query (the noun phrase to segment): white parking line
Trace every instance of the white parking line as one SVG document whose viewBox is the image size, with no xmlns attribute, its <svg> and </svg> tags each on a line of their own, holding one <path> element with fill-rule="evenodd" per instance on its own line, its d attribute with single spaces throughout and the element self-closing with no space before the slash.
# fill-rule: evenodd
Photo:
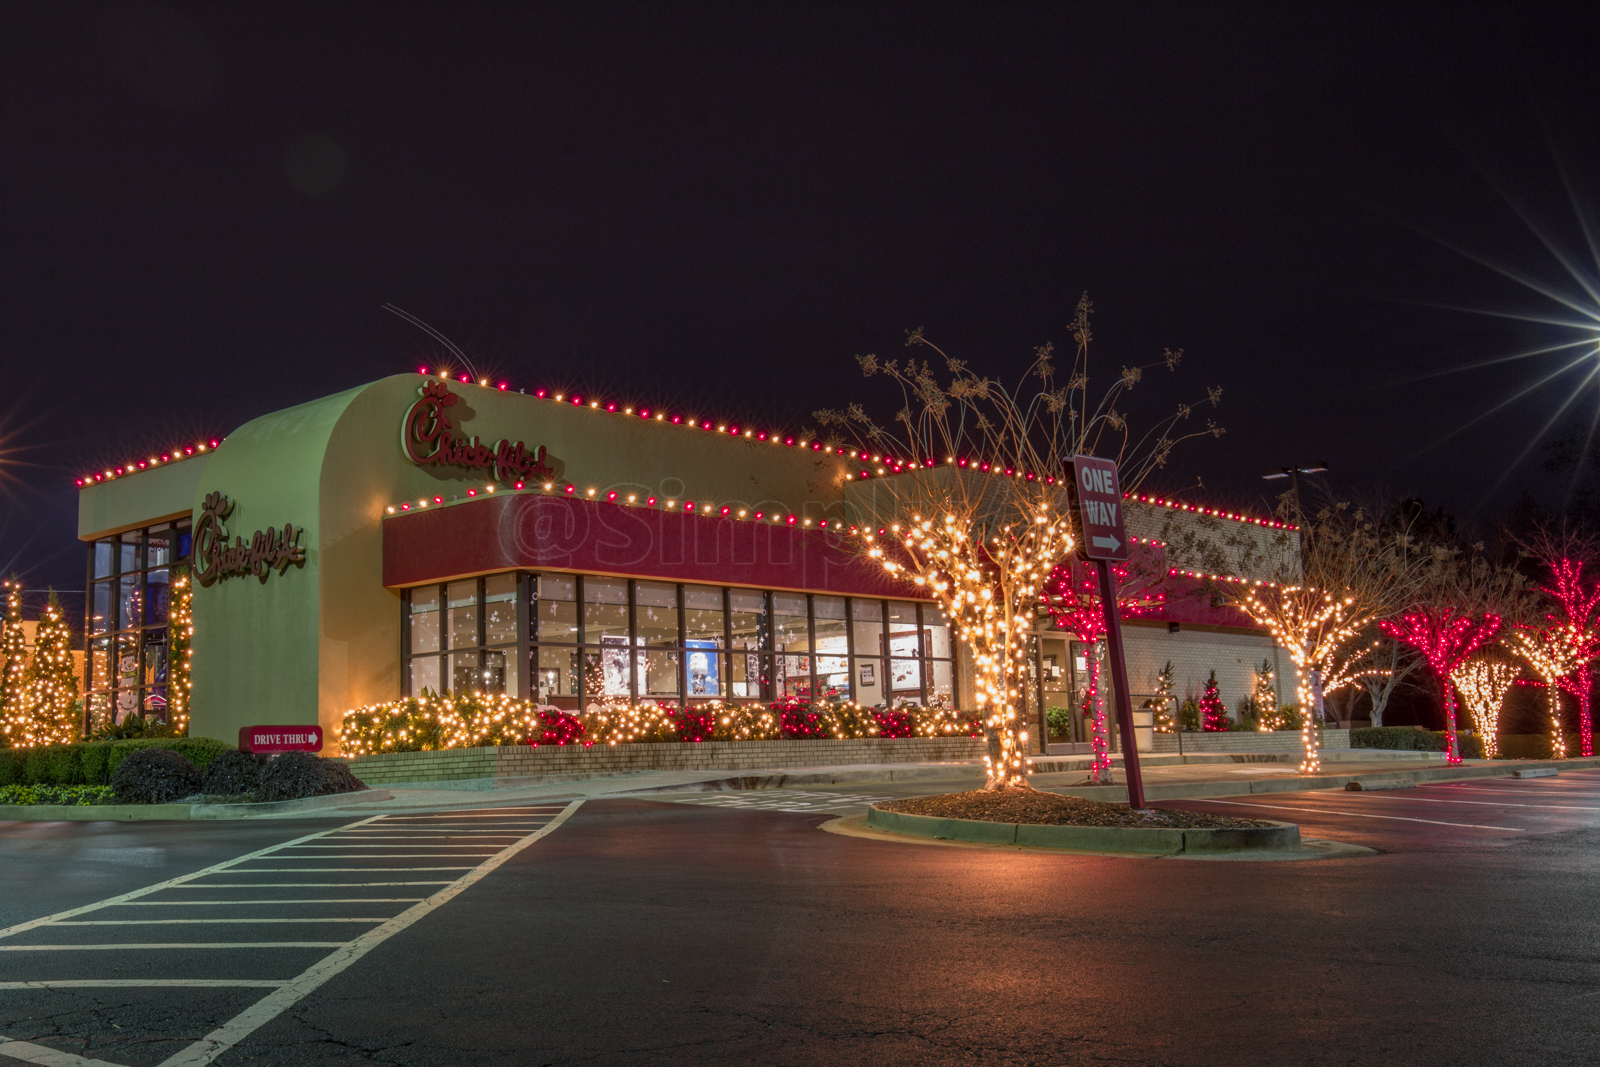
<svg viewBox="0 0 1600 1067">
<path fill-rule="evenodd" d="M 77 920 L 54 923 L 51 927 L 126 926 L 223 924 L 303 924 L 326 923 L 378 923 L 387 921 L 388 917 L 312 917 L 302 918 L 209 917 L 205 918 L 105 920 Z"/>
<path fill-rule="evenodd" d="M 276 899 L 232 900 L 134 901 L 122 906 L 132 907 L 137 906 L 163 907 L 176 906 L 222 906 L 271 904 L 276 905 L 354 903 L 384 903 L 415 902 L 425 898 L 309 898 L 301 899 L 283 898 Z M 82 925 L 78 923 L 64 923 L 59 925 Z"/>
<path fill-rule="evenodd" d="M 0 989 L 112 988 L 140 989 L 149 987 L 254 988 L 277 988 L 286 983 L 282 980 L 216 979 L 64 979 L 34 981 L 0 982 Z"/>
<path fill-rule="evenodd" d="M 27 945 L 0 945 L 0 952 L 43 952 L 137 950 L 155 950 L 224 949 L 228 950 L 270 948 L 336 948 L 344 946 L 347 942 L 338 941 L 246 942 L 177 943 L 173 942 L 157 943 Z"/>
<path fill-rule="evenodd" d="M 357 887 L 377 887 L 439 885 L 448 885 L 450 880 L 430 880 L 424 881 L 339 882 L 291 882 L 187 884 L 184 889 L 266 888 L 305 887 L 325 888 L 332 887 L 352 888 Z"/>
<path fill-rule="evenodd" d="M 1557 810 L 1600 812 L 1600 806 L 1584 805 L 1535 804 L 1509 801 L 1479 801 L 1403 796 L 1388 796 L 1377 793 L 1363 793 L 1352 794 L 1370 800 L 1388 800 L 1397 802 L 1453 804 L 1479 806 L 1531 808 Z"/>
<path fill-rule="evenodd" d="M 41 1067 L 121 1067 L 101 1060 L 88 1058 L 27 1042 L 11 1040 L 0 1035 L 0 1055 L 41 1065 Z"/>
<path fill-rule="evenodd" d="M 1327 815 L 1342 816 L 1422 823 L 1463 828 L 1472 828 L 1506 832 L 1527 832 L 1524 828 L 1466 824 L 1408 817 L 1388 816 L 1369 813 L 1345 812 L 1335 809 L 1300 807 L 1203 799 L 1199 798 L 1186 798 L 1191 802 L 1222 804 L 1268 810 L 1296 811 Z"/>
</svg>

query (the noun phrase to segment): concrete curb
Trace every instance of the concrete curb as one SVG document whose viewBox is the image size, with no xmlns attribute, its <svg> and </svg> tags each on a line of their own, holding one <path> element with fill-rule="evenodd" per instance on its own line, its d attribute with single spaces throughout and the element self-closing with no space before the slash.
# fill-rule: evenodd
<svg viewBox="0 0 1600 1067">
<path fill-rule="evenodd" d="M 1300 848 L 1299 826 L 1278 822 L 1270 827 L 1231 829 L 1189 829 L 1122 827 L 1094 827 L 1004 823 L 920 816 L 884 810 L 876 804 L 868 806 L 867 825 L 880 830 L 930 838 L 989 844 L 1010 844 L 1093 852 L 1117 852 L 1162 855 L 1238 853 L 1248 851 L 1283 851 Z"/>
<path fill-rule="evenodd" d="M 237 819 L 276 814 L 339 808 L 350 805 L 375 803 L 392 799 L 388 790 L 366 790 L 358 792 L 307 798 L 289 801 L 247 804 L 184 804 L 180 803 L 143 805 L 0 805 L 0 821 L 144 821 L 148 820 Z"/>
</svg>

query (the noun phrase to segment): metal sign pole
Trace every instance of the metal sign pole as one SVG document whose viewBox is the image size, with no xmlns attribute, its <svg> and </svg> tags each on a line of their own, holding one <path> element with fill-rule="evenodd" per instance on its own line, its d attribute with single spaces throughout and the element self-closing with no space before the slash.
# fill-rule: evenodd
<svg viewBox="0 0 1600 1067">
<path fill-rule="evenodd" d="M 1117 722 L 1121 733 L 1125 773 L 1130 807 L 1136 810 L 1146 807 L 1132 713 L 1114 577 L 1111 562 L 1103 559 L 1094 561 L 1099 576 L 1100 598 L 1104 610 L 1115 695 Z"/>
</svg>

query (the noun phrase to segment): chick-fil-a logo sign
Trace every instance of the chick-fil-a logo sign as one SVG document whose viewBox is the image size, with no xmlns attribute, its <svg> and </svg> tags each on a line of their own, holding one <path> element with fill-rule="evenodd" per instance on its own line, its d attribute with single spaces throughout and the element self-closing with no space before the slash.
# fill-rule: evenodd
<svg viewBox="0 0 1600 1067">
<path fill-rule="evenodd" d="M 453 433 L 453 422 L 445 410 L 459 403 L 459 398 L 442 381 L 426 383 L 419 391 L 419 399 L 406 411 L 401 430 L 403 451 L 412 462 L 421 466 L 459 467 L 470 471 L 492 470 L 499 481 L 555 478 L 543 444 L 530 451 L 521 440 L 513 444 L 502 438 L 493 447 L 483 444 L 476 435 L 470 438 Z"/>
<path fill-rule="evenodd" d="M 233 503 L 219 491 L 207 494 L 193 530 L 193 565 L 196 579 L 206 587 L 220 579 L 253 574 L 264 583 L 275 567 L 281 576 L 290 565 L 304 565 L 306 549 L 298 542 L 305 528 L 286 523 L 282 530 L 272 527 L 254 532 L 248 545 L 240 537 L 230 546 L 224 521 L 233 510 Z"/>
</svg>

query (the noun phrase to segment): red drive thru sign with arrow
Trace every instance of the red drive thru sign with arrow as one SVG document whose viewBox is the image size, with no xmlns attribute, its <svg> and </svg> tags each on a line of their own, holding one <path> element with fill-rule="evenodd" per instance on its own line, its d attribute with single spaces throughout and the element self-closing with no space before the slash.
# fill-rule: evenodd
<svg viewBox="0 0 1600 1067">
<path fill-rule="evenodd" d="M 1072 457 L 1083 540 L 1082 552 L 1087 559 L 1126 561 L 1130 554 L 1124 523 L 1123 500 L 1115 460 L 1080 455 Z"/>
</svg>

